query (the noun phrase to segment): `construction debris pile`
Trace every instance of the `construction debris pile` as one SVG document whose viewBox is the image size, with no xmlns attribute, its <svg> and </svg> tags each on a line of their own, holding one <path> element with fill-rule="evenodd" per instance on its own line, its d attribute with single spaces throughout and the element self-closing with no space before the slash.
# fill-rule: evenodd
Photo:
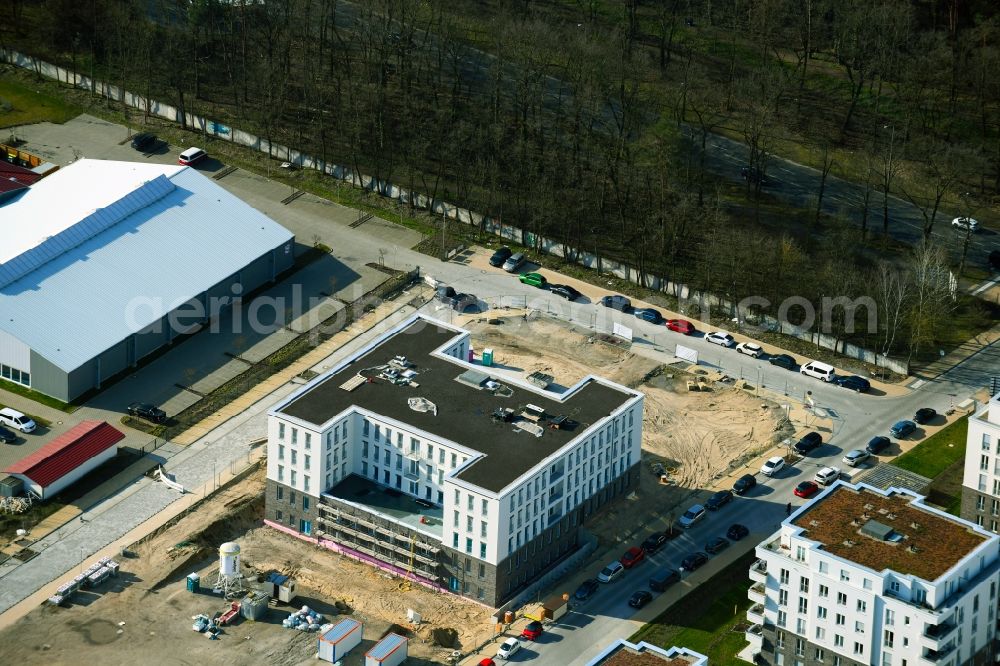
<svg viewBox="0 0 1000 666">
<path fill-rule="evenodd" d="M 323 617 L 322 615 L 314 611 L 307 606 L 303 606 L 300 610 L 292 613 L 289 617 L 282 621 L 282 625 L 286 628 L 314 632 L 320 630 Z"/>
<path fill-rule="evenodd" d="M 109 577 L 118 575 L 120 564 L 108 557 L 104 557 L 85 571 L 57 589 L 57 593 L 48 598 L 48 603 L 54 606 L 59 606 L 66 602 L 74 593 L 83 588 L 94 588 L 101 584 Z"/>
</svg>

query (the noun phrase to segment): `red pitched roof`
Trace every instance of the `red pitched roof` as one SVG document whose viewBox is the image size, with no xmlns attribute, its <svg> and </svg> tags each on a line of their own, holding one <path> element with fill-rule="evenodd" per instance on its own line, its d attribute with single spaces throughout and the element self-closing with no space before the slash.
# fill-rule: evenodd
<svg viewBox="0 0 1000 666">
<path fill-rule="evenodd" d="M 10 163 L 0 158 L 0 193 L 18 190 L 29 187 L 40 179 L 41 175 L 31 170 Z"/>
<path fill-rule="evenodd" d="M 6 468 L 4 472 L 21 474 L 43 487 L 50 485 L 95 456 L 124 439 L 125 435 L 104 421 L 84 421 L 30 455 Z"/>
</svg>

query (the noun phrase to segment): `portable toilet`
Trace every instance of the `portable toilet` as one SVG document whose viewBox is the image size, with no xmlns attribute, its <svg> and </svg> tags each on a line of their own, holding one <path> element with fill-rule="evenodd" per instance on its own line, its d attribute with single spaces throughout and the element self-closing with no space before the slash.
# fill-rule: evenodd
<svg viewBox="0 0 1000 666">
<path fill-rule="evenodd" d="M 200 593 L 200 575 L 196 573 L 192 573 L 187 576 L 186 583 L 186 587 L 189 592 L 196 593 Z"/>
<path fill-rule="evenodd" d="M 486 367 L 493 367 L 494 350 L 491 348 L 484 348 L 482 355 L 482 365 Z"/>
<path fill-rule="evenodd" d="M 318 657 L 323 660 L 334 663 L 344 658 L 348 652 L 359 644 L 363 637 L 363 626 L 360 622 L 348 618 L 341 621 L 320 636 L 318 640 Z"/>
<path fill-rule="evenodd" d="M 405 661 L 407 657 L 407 638 L 396 633 L 389 633 L 365 654 L 365 666 L 397 666 Z"/>
</svg>

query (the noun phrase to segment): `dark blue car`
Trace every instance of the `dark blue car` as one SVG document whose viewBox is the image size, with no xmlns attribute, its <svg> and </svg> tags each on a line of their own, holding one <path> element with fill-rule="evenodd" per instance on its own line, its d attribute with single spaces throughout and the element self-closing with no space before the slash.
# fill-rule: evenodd
<svg viewBox="0 0 1000 666">
<path fill-rule="evenodd" d="M 876 436 L 871 439 L 866 446 L 866 450 L 871 454 L 876 455 L 890 446 L 891 442 L 889 438 L 884 436 Z"/>
<path fill-rule="evenodd" d="M 890 430 L 891 435 L 897 438 L 902 438 L 912 433 L 916 430 L 916 425 L 913 421 L 907 420 L 902 420 L 893 425 Z"/>
<path fill-rule="evenodd" d="M 854 375 L 850 376 L 838 377 L 833 381 L 839 386 L 862 393 L 867 393 L 871 387 L 870 382 L 866 379 L 859 376 Z"/>
<path fill-rule="evenodd" d="M 636 317 L 655 324 L 663 323 L 664 319 L 660 312 L 652 308 L 641 308 L 635 310 L 634 314 Z"/>
</svg>

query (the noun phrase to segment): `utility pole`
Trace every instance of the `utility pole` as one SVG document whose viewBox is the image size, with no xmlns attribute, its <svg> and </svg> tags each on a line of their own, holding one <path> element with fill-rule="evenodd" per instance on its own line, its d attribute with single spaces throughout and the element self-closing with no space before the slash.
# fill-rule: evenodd
<svg viewBox="0 0 1000 666">
<path fill-rule="evenodd" d="M 446 207 L 443 207 L 442 212 L 442 221 L 441 244 L 441 254 L 440 258 L 442 262 L 446 260 L 446 249 L 445 251 L 446 243 L 445 239 L 446 237 L 446 226 L 447 220 L 446 211 Z"/>
</svg>

